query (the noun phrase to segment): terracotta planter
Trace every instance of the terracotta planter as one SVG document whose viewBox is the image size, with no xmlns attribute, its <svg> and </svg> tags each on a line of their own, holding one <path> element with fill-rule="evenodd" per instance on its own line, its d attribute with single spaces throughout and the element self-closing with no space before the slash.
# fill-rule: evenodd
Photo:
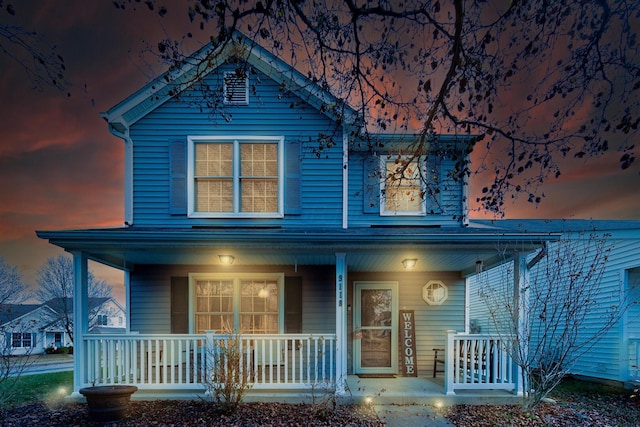
<svg viewBox="0 0 640 427">
<path fill-rule="evenodd" d="M 90 418 L 96 421 L 104 422 L 118 420 L 124 418 L 127 414 L 131 395 L 139 389 L 135 386 L 125 385 L 114 385 L 110 386 L 97 386 L 80 389 L 79 392 L 86 398 L 88 405 Z"/>
</svg>

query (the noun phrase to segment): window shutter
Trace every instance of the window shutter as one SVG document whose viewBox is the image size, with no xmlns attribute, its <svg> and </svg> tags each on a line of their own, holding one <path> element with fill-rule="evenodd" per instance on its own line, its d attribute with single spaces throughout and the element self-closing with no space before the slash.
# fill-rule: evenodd
<svg viewBox="0 0 640 427">
<path fill-rule="evenodd" d="M 426 210 L 427 214 L 442 214 L 442 195 L 445 189 L 443 188 L 445 176 L 443 176 L 442 159 L 437 155 L 432 153 L 429 157 L 426 163 L 427 185 L 431 187 L 434 190 L 438 189 L 439 191 L 431 195 L 426 193 Z"/>
<path fill-rule="evenodd" d="M 363 213 L 380 213 L 380 175 L 379 177 L 380 162 L 379 157 L 375 155 L 368 155 L 364 158 L 363 173 L 363 195 Z"/>
<path fill-rule="evenodd" d="M 177 334 L 188 333 L 188 302 L 189 298 L 188 291 L 189 287 L 188 282 L 188 277 L 171 277 L 171 334 Z"/>
<path fill-rule="evenodd" d="M 296 141 L 285 141 L 285 183 L 284 187 L 285 195 L 285 214 L 292 215 L 299 215 L 302 213 L 301 198 L 301 157 L 300 143 Z"/>
<path fill-rule="evenodd" d="M 302 277 L 287 276 L 285 277 L 284 296 L 284 333 L 302 333 Z"/>
<path fill-rule="evenodd" d="M 169 150 L 170 186 L 169 190 L 170 210 L 171 215 L 187 215 L 187 171 L 186 140 L 178 140 L 169 142 Z"/>
</svg>

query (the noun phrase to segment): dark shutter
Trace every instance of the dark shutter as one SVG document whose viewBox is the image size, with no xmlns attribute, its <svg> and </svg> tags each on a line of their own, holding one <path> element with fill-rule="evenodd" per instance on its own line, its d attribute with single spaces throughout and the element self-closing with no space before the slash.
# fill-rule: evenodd
<svg viewBox="0 0 640 427">
<path fill-rule="evenodd" d="M 368 155 L 364 158 L 363 165 L 363 184 L 364 186 L 363 191 L 364 195 L 363 200 L 363 213 L 380 213 L 380 184 L 381 180 L 380 173 L 380 161 L 378 156 L 374 155 Z"/>
<path fill-rule="evenodd" d="M 302 277 L 295 277 L 285 277 L 285 283 L 284 290 L 285 294 L 284 299 L 284 315 L 285 313 L 284 323 L 285 333 L 302 333 Z"/>
<path fill-rule="evenodd" d="M 301 156 L 300 143 L 296 141 L 285 141 L 285 183 L 284 187 L 285 195 L 285 214 L 290 215 L 298 215 L 302 213 L 301 198 Z"/>
<path fill-rule="evenodd" d="M 442 214 L 442 195 L 444 190 L 444 181 L 447 177 L 443 175 L 442 161 L 441 157 L 433 152 L 427 160 L 426 165 L 427 170 L 426 173 L 427 185 L 431 187 L 433 194 L 426 194 L 426 210 L 427 214 Z M 436 189 L 440 191 L 435 192 Z"/>
<path fill-rule="evenodd" d="M 187 161 L 186 140 L 178 140 L 176 141 L 171 141 L 169 145 L 169 150 L 170 186 L 169 190 L 170 204 L 170 214 L 175 215 L 187 215 Z"/>
<path fill-rule="evenodd" d="M 188 328 L 188 306 L 189 296 L 188 291 L 189 287 L 188 282 L 188 277 L 171 277 L 171 333 L 176 334 L 189 333 Z"/>
</svg>

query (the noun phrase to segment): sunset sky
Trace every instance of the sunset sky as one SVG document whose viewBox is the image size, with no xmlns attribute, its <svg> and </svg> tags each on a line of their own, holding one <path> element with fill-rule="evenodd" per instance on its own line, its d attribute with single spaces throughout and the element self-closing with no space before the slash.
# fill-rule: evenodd
<svg viewBox="0 0 640 427">
<path fill-rule="evenodd" d="M 35 285 L 36 271 L 49 258 L 63 252 L 36 237 L 35 230 L 45 230 L 121 226 L 123 222 L 123 142 L 110 134 L 100 114 L 152 79 L 153 73 L 140 55 L 147 43 L 153 45 L 167 33 L 179 38 L 176 28 L 187 28 L 188 20 L 185 6 L 170 7 L 174 2 L 167 2 L 170 14 L 164 19 L 143 9 L 136 11 L 117 11 L 110 0 L 92 1 L 79 0 L 50 2 L 21 0 L 15 3 L 16 17 L 9 19 L 4 11 L 0 15 L 1 21 L 36 31 L 57 47 L 67 66 L 71 97 L 51 89 L 37 91 L 18 65 L 0 53 L 0 93 L 2 97 L 0 120 L 2 140 L 0 147 L 0 255 L 6 262 L 19 268 L 28 284 Z M 640 219 L 640 177 L 635 167 L 623 172 L 618 165 L 618 152 L 596 160 L 574 162 L 558 180 L 547 183 L 544 190 L 546 197 L 538 208 L 521 199 L 506 207 L 505 218 L 561 218 Z M 121 299 L 122 275 L 92 266 L 95 274 L 117 287 L 116 296 Z M 479 186 L 471 181 L 471 200 L 478 195 Z M 471 216 L 487 216 L 479 211 Z"/>
</svg>

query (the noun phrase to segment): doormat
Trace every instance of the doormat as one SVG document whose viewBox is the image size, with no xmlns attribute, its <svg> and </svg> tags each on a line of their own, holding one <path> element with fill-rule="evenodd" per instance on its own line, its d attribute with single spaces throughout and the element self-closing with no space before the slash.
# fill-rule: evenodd
<svg viewBox="0 0 640 427">
<path fill-rule="evenodd" d="M 396 377 L 395 374 L 358 374 L 356 375 L 360 378 L 394 378 Z"/>
</svg>

